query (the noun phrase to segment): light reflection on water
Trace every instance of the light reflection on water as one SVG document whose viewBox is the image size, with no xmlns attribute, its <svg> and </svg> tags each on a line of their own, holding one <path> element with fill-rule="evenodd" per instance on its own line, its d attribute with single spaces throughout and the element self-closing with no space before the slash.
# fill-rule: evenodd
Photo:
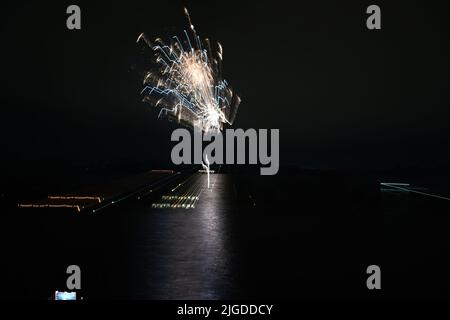
<svg viewBox="0 0 450 320">
<path fill-rule="evenodd" d="M 138 267 L 136 278 L 139 278 L 133 291 L 138 292 L 138 298 L 171 299 L 226 299 L 231 286 L 230 277 L 230 251 L 227 244 L 226 218 L 230 208 L 227 198 L 227 179 L 225 175 L 212 175 L 212 189 L 207 189 L 207 175 L 197 175 L 205 187 L 201 192 L 199 201 L 195 209 L 154 209 L 147 215 L 143 215 L 137 238 L 135 257 Z"/>
</svg>

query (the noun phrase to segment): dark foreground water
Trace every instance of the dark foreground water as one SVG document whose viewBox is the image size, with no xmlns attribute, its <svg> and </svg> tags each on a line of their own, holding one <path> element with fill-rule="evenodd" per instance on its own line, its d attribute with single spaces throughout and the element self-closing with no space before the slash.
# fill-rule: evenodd
<svg viewBox="0 0 450 320">
<path fill-rule="evenodd" d="M 151 198 L 128 201 L 95 214 L 78 215 L 71 212 L 45 211 L 13 211 L 6 215 L 2 228 L 4 296 L 47 299 L 55 289 L 65 290 L 65 268 L 72 264 L 80 265 L 82 272 L 82 295 L 87 299 L 121 298 L 130 299 L 215 299 L 238 298 L 312 298 L 449 297 L 448 261 L 450 214 L 448 203 L 407 194 L 385 194 L 379 192 L 378 184 L 370 179 L 357 182 L 334 176 L 285 175 L 274 177 L 217 174 L 211 177 L 212 189 L 207 189 L 207 175 L 196 174 L 189 183 L 194 187 L 186 192 L 196 192 L 200 198 L 194 209 L 153 209 Z M 382 272 L 382 290 L 377 293 L 366 289 L 366 267 L 372 264 L 380 265 Z"/>
</svg>

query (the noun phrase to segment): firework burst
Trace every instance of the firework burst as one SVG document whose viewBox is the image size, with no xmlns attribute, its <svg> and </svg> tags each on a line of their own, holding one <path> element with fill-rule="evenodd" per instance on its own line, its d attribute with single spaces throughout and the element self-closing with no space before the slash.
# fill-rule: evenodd
<svg viewBox="0 0 450 320">
<path fill-rule="evenodd" d="M 198 128 L 205 132 L 222 130 L 224 124 L 232 124 L 234 120 L 241 99 L 234 94 L 226 80 L 222 79 L 221 66 L 223 53 L 222 46 L 217 42 L 217 51 L 212 51 L 210 41 L 206 38 L 203 43 L 197 34 L 186 8 L 185 13 L 189 22 L 189 33 L 184 29 L 184 35 L 181 39 L 177 36 L 173 36 L 171 41 L 167 44 L 158 38 L 153 42 L 149 41 L 143 33 L 138 37 L 137 42 L 144 41 L 155 52 L 155 60 L 157 67 L 145 74 L 143 82 L 144 86 L 143 93 L 145 102 L 148 102 L 161 109 L 159 115 L 174 119 L 184 125 L 194 128 Z"/>
</svg>

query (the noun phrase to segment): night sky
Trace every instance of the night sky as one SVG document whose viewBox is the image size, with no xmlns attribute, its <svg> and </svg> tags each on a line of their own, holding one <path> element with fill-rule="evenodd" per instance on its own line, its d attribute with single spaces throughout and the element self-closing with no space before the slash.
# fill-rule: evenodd
<svg viewBox="0 0 450 320">
<path fill-rule="evenodd" d="M 66 9 L 72 2 L 61 1 L 56 4 L 40 2 L 2 2 L 1 34 L 1 150 L 2 174 L 14 176 L 63 168 L 94 166 L 100 163 L 136 163 L 159 167 L 170 164 L 170 134 L 175 125 L 157 119 L 157 110 L 141 102 L 141 71 L 138 64 L 143 58 L 142 46 L 135 44 L 137 36 L 144 31 L 150 38 L 178 36 L 188 25 L 182 9 L 187 5 L 199 36 L 221 42 L 224 49 L 223 74 L 243 100 L 234 125 L 238 128 L 280 128 L 280 163 L 317 168 L 343 168 L 440 167 L 449 164 L 450 120 L 449 115 L 450 53 L 447 12 L 443 1 L 372 1 L 348 2 L 328 1 L 188 1 L 102 1 L 76 2 L 82 10 L 82 31 L 66 30 Z M 366 28 L 366 7 L 374 2 L 382 9 L 382 30 L 370 31 Z"/>
</svg>

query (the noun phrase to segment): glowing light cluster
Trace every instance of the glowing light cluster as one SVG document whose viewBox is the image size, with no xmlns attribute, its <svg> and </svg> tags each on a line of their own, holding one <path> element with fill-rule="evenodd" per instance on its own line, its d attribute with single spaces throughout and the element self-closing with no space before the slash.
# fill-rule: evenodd
<svg viewBox="0 0 450 320">
<path fill-rule="evenodd" d="M 201 175 L 195 174 L 189 177 L 170 191 L 168 194 L 162 196 L 158 202 L 152 204 L 152 208 L 165 209 L 171 208 L 172 209 L 176 208 L 193 209 L 196 205 L 200 198 L 200 195 L 203 189 Z"/>
<path fill-rule="evenodd" d="M 209 40 L 201 41 L 194 28 L 187 10 L 184 10 L 189 22 L 191 35 L 185 30 L 182 40 L 177 36 L 173 36 L 169 44 L 165 44 L 159 37 L 152 44 L 143 33 L 138 37 L 137 42 L 143 40 L 155 53 L 157 69 L 146 72 L 144 77 L 142 94 L 144 95 L 144 101 L 149 102 L 160 108 L 159 116 L 165 116 L 176 119 L 180 123 L 190 127 L 196 127 L 205 132 L 222 130 L 224 123 L 232 124 L 234 120 L 241 99 L 234 94 L 226 80 L 222 79 L 221 66 L 223 51 L 222 46 L 217 42 L 217 50 L 214 55 Z"/>
</svg>

